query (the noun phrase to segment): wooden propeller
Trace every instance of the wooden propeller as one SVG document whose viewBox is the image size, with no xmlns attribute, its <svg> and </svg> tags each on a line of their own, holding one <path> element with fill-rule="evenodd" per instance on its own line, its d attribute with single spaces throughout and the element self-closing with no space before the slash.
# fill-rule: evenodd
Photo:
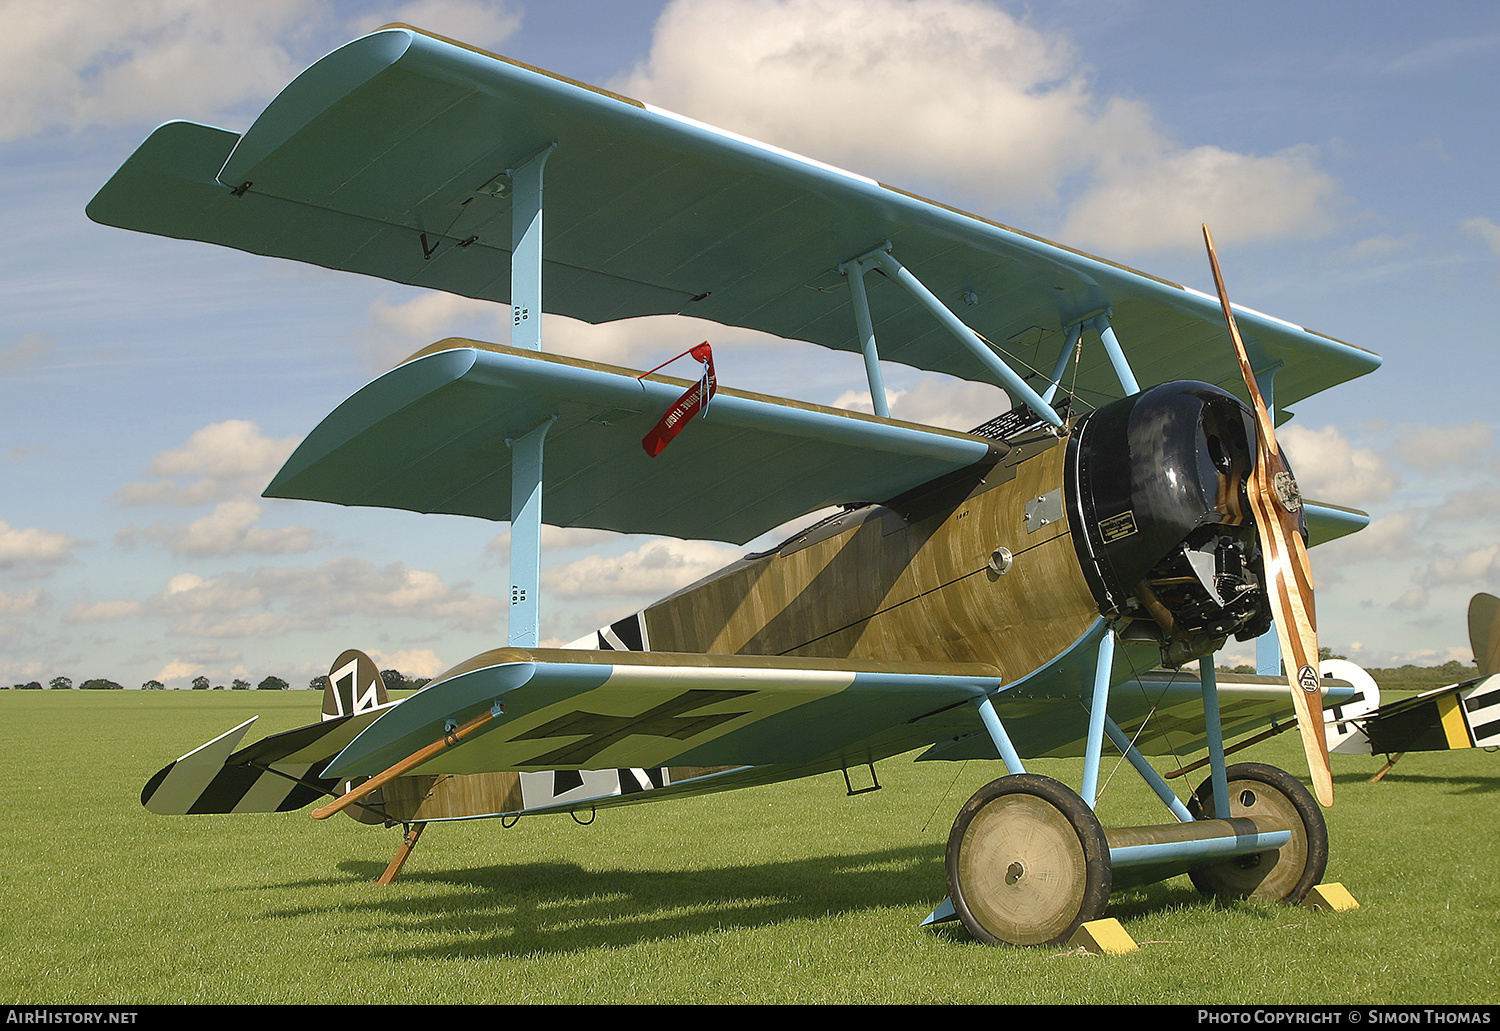
<svg viewBox="0 0 1500 1031">
<path fill-rule="evenodd" d="M 1333 804 L 1333 784 L 1324 728 L 1313 595 L 1313 578 L 1300 525 L 1301 496 L 1276 439 L 1273 421 L 1257 383 L 1227 295 L 1209 228 L 1205 223 L 1203 233 L 1220 302 L 1257 421 L 1258 454 L 1246 486 L 1259 533 L 1268 592 L 1285 667 L 1316 797 L 1325 808 Z"/>
</svg>

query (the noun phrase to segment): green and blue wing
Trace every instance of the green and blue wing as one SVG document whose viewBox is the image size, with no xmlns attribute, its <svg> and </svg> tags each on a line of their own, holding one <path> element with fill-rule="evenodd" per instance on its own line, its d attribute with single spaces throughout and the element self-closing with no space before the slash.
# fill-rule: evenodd
<svg viewBox="0 0 1500 1031">
<path fill-rule="evenodd" d="M 1041 384 L 1063 347 L 1069 328 L 1106 312 L 1141 385 L 1192 378 L 1243 391 L 1215 298 L 827 165 L 696 123 L 645 104 L 404 27 L 392 27 L 353 41 L 298 75 L 243 135 L 188 123 L 168 124 L 151 136 L 88 207 L 95 221 L 168 236 L 206 241 L 497 302 L 509 301 L 511 235 L 508 169 L 555 143 L 545 174 L 544 308 L 590 322 L 678 312 L 854 352 L 861 348 L 841 264 L 884 244 L 1018 372 Z M 1281 407 L 1377 367 L 1380 359 L 1366 351 L 1245 308 L 1236 315 L 1257 368 L 1279 367 L 1275 390 Z M 973 380 L 999 382 L 991 371 L 898 285 L 872 275 L 869 285 L 881 358 Z M 1092 404 L 1124 393 L 1101 347 L 1089 347 L 1077 367 L 1076 390 Z"/>
</svg>

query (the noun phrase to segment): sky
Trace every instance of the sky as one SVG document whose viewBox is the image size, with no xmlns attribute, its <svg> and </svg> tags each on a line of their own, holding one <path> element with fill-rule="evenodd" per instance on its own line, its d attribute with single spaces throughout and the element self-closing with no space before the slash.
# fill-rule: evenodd
<svg viewBox="0 0 1500 1031">
<path fill-rule="evenodd" d="M 280 677 L 301 688 L 349 646 L 411 676 L 429 676 L 506 640 L 507 526 L 477 520 L 268 500 L 259 494 L 299 440 L 346 396 L 417 348 L 452 335 L 506 342 L 509 308 L 204 245 L 145 236 L 90 223 L 84 205 L 157 124 L 183 118 L 243 131 L 284 84 L 328 50 L 398 20 L 765 141 L 1206 292 L 1214 291 L 1197 226 L 1210 223 L 1234 300 L 1380 354 L 1381 369 L 1300 403 L 1280 434 L 1306 496 L 1370 512 L 1367 530 L 1313 550 L 1320 643 L 1367 666 L 1471 660 L 1464 613 L 1474 592 L 1500 592 L 1500 461 L 1496 440 L 1494 312 L 1500 299 L 1500 123 L 1500 6 L 1486 2 L 1074 0 L 1027 4 L 992 0 L 426 0 L 388 5 L 351 0 L 169 0 L 127 5 L 96 0 L 0 1 L 0 392 L 0 684 L 103 677 L 130 688 Z M 868 410 L 859 357 L 671 318 L 591 326 L 548 317 L 545 348 L 644 369 L 709 336 L 721 384 Z M 542 639 L 568 642 L 734 560 L 747 548 L 554 528 L 544 536 Z M 968 429 L 995 414 L 995 391 L 888 366 L 893 416 Z M 1252 647 L 1231 643 L 1219 661 L 1251 661 Z"/>
</svg>

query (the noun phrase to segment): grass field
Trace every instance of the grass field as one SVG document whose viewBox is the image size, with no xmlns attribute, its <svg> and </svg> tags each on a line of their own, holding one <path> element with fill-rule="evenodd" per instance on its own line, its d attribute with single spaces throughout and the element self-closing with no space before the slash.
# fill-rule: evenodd
<svg viewBox="0 0 1500 1031">
<path fill-rule="evenodd" d="M 1273 905 L 1204 902 L 1185 877 L 1115 895 L 1109 908 L 1142 947 L 1123 957 L 989 947 L 917 926 L 944 895 L 943 847 L 956 810 L 980 784 L 1004 772 L 998 763 L 879 765 L 883 790 L 846 799 L 841 775 L 724 795 L 605 811 L 587 828 L 565 816 L 431 825 L 399 881 L 385 889 L 372 884 L 397 844 L 400 830 L 365 827 L 343 816 L 320 824 L 303 813 L 236 817 L 154 817 L 139 806 L 139 787 L 163 764 L 254 714 L 263 716 L 249 739 L 316 720 L 319 698 L 311 692 L 44 692 L 0 692 L 0 739 L 10 772 L 0 802 L 6 908 L 0 1002 L 23 1004 L 326 1003 L 686 1003 L 1485 1004 L 1500 1003 L 1499 756 L 1476 751 L 1408 755 L 1381 784 L 1366 784 L 1380 759 L 1335 756 L 1338 803 L 1327 814 L 1332 844 L 1328 878 L 1349 888 L 1362 908 L 1338 915 Z M 1099 812 L 1107 826 L 1168 820 L 1133 773 L 1107 762 Z M 1239 756 L 1302 770 L 1296 735 L 1282 735 Z M 1077 786 L 1078 763 L 1053 761 L 1031 767 Z"/>
</svg>

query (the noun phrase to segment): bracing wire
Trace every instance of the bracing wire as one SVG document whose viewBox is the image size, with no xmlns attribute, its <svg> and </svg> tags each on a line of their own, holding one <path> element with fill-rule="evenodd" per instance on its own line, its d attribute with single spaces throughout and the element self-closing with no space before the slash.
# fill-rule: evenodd
<svg viewBox="0 0 1500 1031">
<path fill-rule="evenodd" d="M 1174 670 L 1172 679 L 1165 682 L 1155 698 L 1148 697 L 1149 705 L 1147 713 L 1129 743 L 1133 748 L 1159 710 L 1161 698 L 1174 683 L 1180 670 Z M 1114 766 L 1096 789 L 1095 796 L 1095 804 L 1096 808 L 1122 764 L 1127 761 L 1126 753 L 1121 751 Z M 1138 684 L 1142 684 L 1140 672 L 1131 656 L 1128 649 L 1122 649 L 1126 660 L 1130 665 L 1133 679 Z M 1176 746 L 1169 740 L 1173 757 L 1180 767 L 1183 758 L 1177 753 Z M 1086 709 L 1079 699 L 1080 706 Z"/>
</svg>

